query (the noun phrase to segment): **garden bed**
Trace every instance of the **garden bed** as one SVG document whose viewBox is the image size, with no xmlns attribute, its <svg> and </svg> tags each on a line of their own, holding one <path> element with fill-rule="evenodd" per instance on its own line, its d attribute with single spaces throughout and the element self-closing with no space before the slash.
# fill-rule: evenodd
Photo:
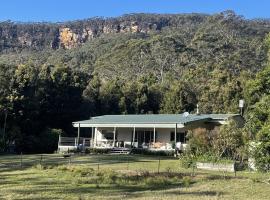
<svg viewBox="0 0 270 200">
<path fill-rule="evenodd" d="M 205 162 L 197 162 L 196 165 L 197 169 L 209 170 L 216 171 L 222 171 L 231 172 L 235 172 L 235 164 L 233 163 L 221 163 Z"/>
</svg>

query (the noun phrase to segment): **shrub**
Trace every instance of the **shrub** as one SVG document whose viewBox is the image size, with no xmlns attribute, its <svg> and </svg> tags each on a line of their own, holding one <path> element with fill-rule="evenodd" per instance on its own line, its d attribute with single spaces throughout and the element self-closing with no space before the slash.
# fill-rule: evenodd
<svg viewBox="0 0 270 200">
<path fill-rule="evenodd" d="M 212 130 L 208 130 L 204 128 L 198 128 L 188 132 L 188 136 L 189 140 L 188 144 L 189 144 L 190 151 L 198 156 L 201 156 L 209 153 L 216 156 L 218 158 L 226 158 L 242 160 L 246 155 L 246 147 L 245 143 L 246 139 L 246 133 L 245 129 L 239 127 L 239 125 L 235 121 L 231 121 L 227 124 L 223 125 L 219 128 L 216 128 Z"/>
<path fill-rule="evenodd" d="M 195 154 L 201 154 L 209 151 L 211 147 L 211 140 L 213 140 L 214 131 L 210 131 L 204 128 L 199 128 L 189 131 L 187 136 L 189 140 L 188 142 L 189 144 L 190 151 Z"/>
<path fill-rule="evenodd" d="M 146 177 L 148 178 L 144 179 L 144 184 L 148 186 L 165 186 L 170 184 L 170 181 L 165 177 Z"/>
<path fill-rule="evenodd" d="M 186 176 L 184 177 L 183 178 L 182 183 L 184 186 L 185 187 L 191 186 L 190 185 L 192 181 L 190 177 Z"/>
<path fill-rule="evenodd" d="M 137 171 L 137 175 L 143 177 L 147 177 L 151 174 L 150 173 L 149 171 L 140 169 L 141 170 Z"/>
<path fill-rule="evenodd" d="M 44 130 L 39 134 L 37 135 L 32 135 L 26 136 L 23 140 L 19 141 L 16 141 L 16 148 L 23 150 L 26 153 L 53 153 L 56 149 L 57 151 L 59 135 L 62 134 L 62 130 L 60 129 L 52 129 L 48 128 Z"/>
<path fill-rule="evenodd" d="M 146 149 L 132 149 L 131 153 L 136 154 L 150 155 L 159 156 L 173 156 L 174 154 L 174 150 L 169 151 L 155 150 L 151 150 L 153 151 Z"/>
<path fill-rule="evenodd" d="M 253 156 L 255 160 L 255 164 L 257 169 L 261 171 L 270 171 L 270 124 L 265 126 L 258 132 L 257 138 L 257 142 L 253 151 Z"/>
<path fill-rule="evenodd" d="M 241 161 L 243 156 L 244 156 L 243 152 L 242 152 L 245 146 L 245 134 L 246 134 L 244 129 L 238 127 L 238 124 L 234 121 L 230 121 L 229 124 L 228 124 L 221 126 L 219 133 L 217 134 L 212 143 L 213 147 L 213 151 L 215 152 L 218 157 L 225 157 L 233 159 L 241 159 Z"/>
<path fill-rule="evenodd" d="M 196 166 L 196 163 L 197 159 L 195 155 L 188 153 L 183 153 L 185 154 L 181 154 L 179 158 L 180 158 L 180 166 L 184 168 L 191 168 Z"/>
<path fill-rule="evenodd" d="M 81 177 L 92 175 L 94 173 L 94 169 L 92 168 L 75 168 L 73 171 L 78 174 L 80 174 L 80 176 L 83 176 Z"/>
<path fill-rule="evenodd" d="M 234 161 L 230 159 L 226 158 L 221 158 L 217 156 L 217 155 L 210 152 L 207 153 L 203 155 L 197 156 L 196 160 L 200 162 L 215 163 L 219 163 L 230 164 L 234 163 Z"/>
<path fill-rule="evenodd" d="M 102 171 L 97 173 L 97 176 L 99 176 L 99 182 L 105 184 L 115 184 L 117 179 L 118 179 L 118 177 L 116 173 L 116 172 L 110 170 L 108 171 Z"/>
<path fill-rule="evenodd" d="M 35 165 L 33 167 L 34 169 L 38 169 L 42 170 L 46 169 L 46 167 L 40 164 Z"/>
<path fill-rule="evenodd" d="M 65 165 L 59 165 L 58 167 L 57 165 L 57 170 L 65 171 L 69 170 L 69 167 Z"/>
<path fill-rule="evenodd" d="M 106 149 L 92 148 L 87 148 L 85 151 L 85 153 L 90 154 L 106 154 L 110 152 L 110 149 Z"/>
</svg>

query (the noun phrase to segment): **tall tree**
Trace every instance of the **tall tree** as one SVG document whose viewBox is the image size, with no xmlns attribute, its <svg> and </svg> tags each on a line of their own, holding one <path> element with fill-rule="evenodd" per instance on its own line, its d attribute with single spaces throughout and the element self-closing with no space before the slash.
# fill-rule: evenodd
<svg viewBox="0 0 270 200">
<path fill-rule="evenodd" d="M 176 82 L 172 83 L 169 89 L 164 95 L 161 106 L 161 112 L 164 113 L 178 113 L 189 112 L 193 111 L 196 106 L 197 100 L 196 94 L 192 90 L 192 89 L 185 86 L 184 83 L 179 82 Z"/>
</svg>

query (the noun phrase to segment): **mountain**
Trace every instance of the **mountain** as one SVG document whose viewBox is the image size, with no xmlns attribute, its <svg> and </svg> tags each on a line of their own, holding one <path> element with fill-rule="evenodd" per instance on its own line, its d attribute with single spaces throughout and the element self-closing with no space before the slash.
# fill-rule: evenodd
<svg viewBox="0 0 270 200">
<path fill-rule="evenodd" d="M 8 110 L 8 128 L 11 134 L 9 141 L 20 139 L 17 143 L 24 149 L 29 147 L 26 142 L 30 140 L 39 146 L 38 140 L 52 129 L 61 129 L 67 135 L 73 135 L 74 131 L 71 126 L 71 122 L 95 115 L 107 114 L 158 113 L 179 113 L 187 111 L 194 112 L 197 102 L 201 113 L 238 113 L 238 101 L 246 95 L 247 81 L 255 78 L 257 73 L 263 70 L 267 63 L 269 44 L 270 21 L 263 19 L 248 20 L 230 11 L 225 11 L 214 15 L 198 14 L 132 14 L 114 18 L 97 18 L 59 23 L 23 23 L 6 21 L 0 23 L 0 124 L 4 123 L 5 114 Z"/>
<path fill-rule="evenodd" d="M 176 15 L 141 14 L 133 14 L 131 15 L 126 15 L 116 18 L 96 18 L 60 23 L 16 23 L 8 21 L 0 23 L 0 51 L 4 52 L 17 51 L 23 49 L 40 50 L 46 48 L 51 48 L 56 49 L 60 48 L 69 49 L 76 47 L 83 43 L 106 34 L 117 33 L 143 33 L 147 34 L 156 31 L 160 31 L 167 27 L 183 27 L 185 28 L 190 25 L 196 26 L 204 22 L 207 16 L 207 15 L 198 14 Z"/>
<path fill-rule="evenodd" d="M 237 73 L 242 69 L 254 71 L 261 69 L 266 56 L 263 41 L 266 35 L 270 30 L 270 20 L 246 20 L 231 11 L 226 11 L 215 15 L 195 14 L 176 14 L 172 15 L 150 14 L 134 14 L 113 18 L 97 18 L 59 23 L 16 23 L 8 21 L 0 23 L 0 61 L 11 60 L 16 63 L 24 62 L 30 58 L 40 63 L 53 64 L 59 63 L 81 68 L 85 67 L 91 72 L 95 71 L 105 78 L 126 74 L 126 70 L 131 71 L 129 78 L 142 74 L 152 72 L 161 79 L 168 72 L 178 76 L 188 69 L 193 70 L 202 64 L 213 69 L 216 64 Z"/>
</svg>

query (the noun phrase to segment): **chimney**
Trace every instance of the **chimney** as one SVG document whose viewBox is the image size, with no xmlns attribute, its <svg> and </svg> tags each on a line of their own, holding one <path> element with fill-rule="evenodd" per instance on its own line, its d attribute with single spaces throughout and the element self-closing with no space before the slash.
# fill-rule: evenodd
<svg viewBox="0 0 270 200">
<path fill-rule="evenodd" d="M 239 101 L 240 115 L 243 116 L 243 112 L 244 104 L 245 103 L 243 99 L 240 99 Z"/>
</svg>

